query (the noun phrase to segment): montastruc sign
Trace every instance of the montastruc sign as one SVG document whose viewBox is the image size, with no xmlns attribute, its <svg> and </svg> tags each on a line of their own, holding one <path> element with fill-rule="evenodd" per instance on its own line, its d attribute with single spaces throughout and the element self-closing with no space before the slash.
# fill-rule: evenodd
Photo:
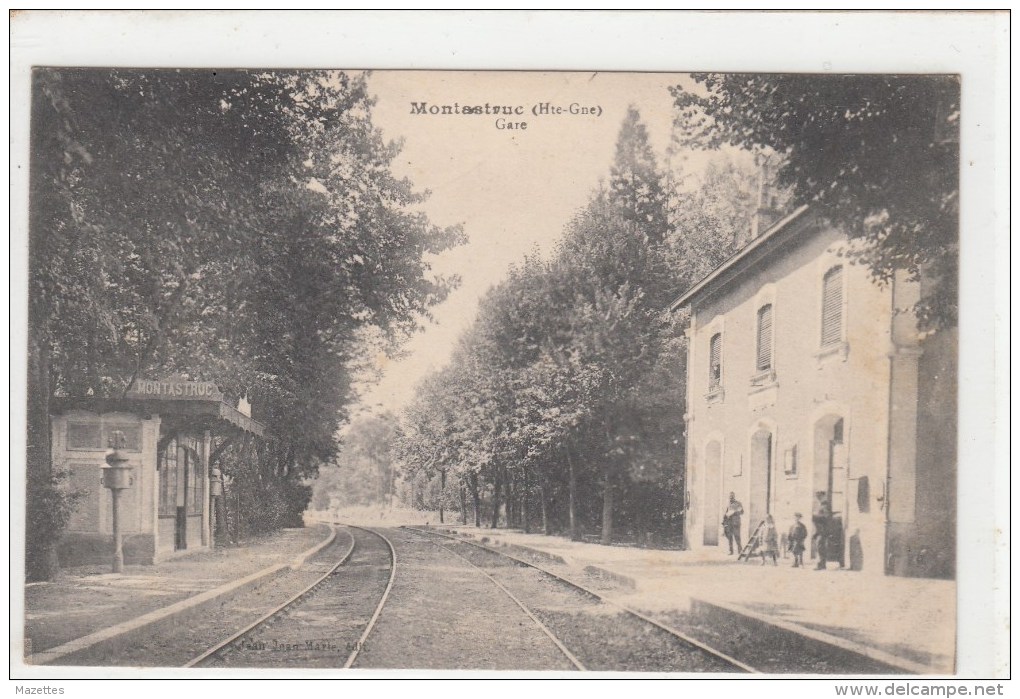
<svg viewBox="0 0 1020 699">
<path fill-rule="evenodd" d="M 218 401 L 222 400 L 222 394 L 214 382 L 198 382 L 179 379 L 156 380 L 138 379 L 128 393 L 126 397 L 171 400 L 203 400 Z"/>
</svg>

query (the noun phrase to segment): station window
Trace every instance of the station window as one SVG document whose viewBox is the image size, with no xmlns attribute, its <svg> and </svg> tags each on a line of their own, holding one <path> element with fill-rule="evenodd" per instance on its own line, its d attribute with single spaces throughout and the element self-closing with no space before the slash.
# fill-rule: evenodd
<svg viewBox="0 0 1020 699">
<path fill-rule="evenodd" d="M 137 423 L 119 423 L 102 421 L 84 422 L 67 422 L 66 443 L 68 450 L 104 450 L 112 446 L 112 436 L 115 431 L 120 431 L 124 436 L 124 442 L 119 446 L 123 451 L 141 452 L 141 445 L 142 425 Z"/>
<path fill-rule="evenodd" d="M 83 423 L 67 422 L 66 440 L 67 448 L 71 450 L 100 450 L 104 448 L 101 431 L 101 425 L 95 422 Z"/>
<path fill-rule="evenodd" d="M 757 341 L 756 368 L 759 372 L 770 371 L 773 367 L 773 308 L 770 303 L 759 308 L 757 315 Z"/>
<path fill-rule="evenodd" d="M 823 278 L 821 324 L 821 346 L 824 347 L 838 343 L 842 340 L 843 330 L 843 266 L 835 266 L 827 271 Z"/>
<path fill-rule="evenodd" d="M 159 455 L 159 516 L 176 516 L 177 483 L 179 475 L 178 462 L 178 446 L 176 438 L 169 440 L 165 447 Z"/>
<path fill-rule="evenodd" d="M 716 333 L 710 338 L 709 359 L 709 388 L 714 389 L 719 388 L 721 384 L 721 351 L 722 337 L 721 333 Z"/>
<path fill-rule="evenodd" d="M 203 510 L 203 503 L 205 492 L 205 479 L 202 474 L 201 461 L 196 450 L 190 449 L 185 452 L 187 457 L 188 469 L 187 514 L 194 515 L 202 514 Z"/>
</svg>

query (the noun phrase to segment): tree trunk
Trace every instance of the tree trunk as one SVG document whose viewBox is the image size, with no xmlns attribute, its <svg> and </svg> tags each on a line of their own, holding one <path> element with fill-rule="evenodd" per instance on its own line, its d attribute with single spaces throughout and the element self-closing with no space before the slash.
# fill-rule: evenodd
<svg viewBox="0 0 1020 699">
<path fill-rule="evenodd" d="M 568 502 L 569 532 L 570 539 L 576 541 L 580 539 L 577 523 L 576 511 L 577 489 L 577 480 L 575 467 L 568 448 L 566 448 L 566 455 L 568 464 L 569 478 L 568 486 L 569 492 Z"/>
<path fill-rule="evenodd" d="M 613 494 L 612 471 L 611 463 L 608 459 L 604 466 L 604 484 L 603 503 L 602 524 L 601 543 L 608 546 L 612 540 L 613 518 Z"/>
<path fill-rule="evenodd" d="M 57 546 L 60 530 L 54 526 L 39 526 L 38 522 L 49 525 L 50 513 L 46 509 L 53 483 L 49 402 L 51 393 L 50 380 L 49 348 L 39 337 L 39 328 L 30 326 L 30 340 L 28 346 L 27 396 L 26 491 L 26 525 L 25 554 L 26 576 L 29 581 L 51 580 L 58 572 Z"/>
<path fill-rule="evenodd" d="M 478 473 L 471 473 L 471 484 L 473 500 L 474 518 L 474 524 L 476 528 L 480 528 L 480 498 L 478 478 Z"/>
<path fill-rule="evenodd" d="M 547 490 L 545 485 L 541 485 L 539 489 L 541 507 L 542 529 L 547 536 L 552 534 L 550 522 L 548 514 L 548 509 Z"/>
<path fill-rule="evenodd" d="M 387 469 L 387 491 L 386 506 L 388 510 L 392 511 L 394 501 L 395 489 L 395 484 L 394 471 L 392 465 L 389 465 Z"/>
<path fill-rule="evenodd" d="M 245 524 L 243 520 L 244 514 L 242 507 L 241 487 L 239 485 L 236 495 L 236 504 L 234 510 L 235 513 L 234 520 L 235 527 L 234 542 L 241 542 L 244 532 L 244 526 Z"/>
<path fill-rule="evenodd" d="M 459 486 L 460 506 L 460 523 L 465 526 L 467 522 L 467 515 L 466 492 L 465 484 L 461 481 Z"/>
<path fill-rule="evenodd" d="M 492 508 L 492 513 L 491 528 L 498 528 L 500 504 L 501 506 L 500 499 L 501 479 L 498 473 L 497 473 L 494 480 L 494 484 Z"/>
<path fill-rule="evenodd" d="M 504 471 L 503 479 L 505 484 L 505 511 L 506 515 L 505 519 L 507 528 L 511 528 L 515 526 L 517 519 L 517 504 L 516 499 L 517 493 L 514 487 L 514 478 Z"/>
<path fill-rule="evenodd" d="M 214 542 L 217 548 L 224 546 L 228 543 L 227 522 L 227 504 L 225 494 L 215 498 L 215 509 L 216 525 L 214 535 Z"/>
<path fill-rule="evenodd" d="M 424 497 L 424 487 L 419 482 L 419 477 L 416 476 L 412 482 L 412 500 L 414 509 L 421 511 L 425 510 Z"/>
<path fill-rule="evenodd" d="M 446 482 L 446 470 L 440 470 L 440 485 L 441 485 L 439 497 L 439 518 L 440 524 L 444 524 L 444 501 Z"/>
<path fill-rule="evenodd" d="M 525 533 L 530 533 L 530 526 L 528 504 L 528 497 L 529 493 L 528 486 L 528 470 L 524 468 L 523 475 L 523 480 L 520 497 L 521 507 L 520 506 L 521 513 L 522 525 Z"/>
<path fill-rule="evenodd" d="M 510 529 L 513 522 L 512 518 L 513 512 L 513 494 L 512 481 L 504 475 L 501 480 L 502 486 L 502 500 L 501 504 L 505 526 Z"/>
</svg>

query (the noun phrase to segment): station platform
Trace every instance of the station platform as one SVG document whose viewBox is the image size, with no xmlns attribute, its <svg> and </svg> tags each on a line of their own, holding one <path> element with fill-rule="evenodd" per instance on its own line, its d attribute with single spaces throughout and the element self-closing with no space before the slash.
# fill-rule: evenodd
<svg viewBox="0 0 1020 699">
<path fill-rule="evenodd" d="M 762 565 L 760 556 L 741 562 L 723 546 L 717 550 L 681 551 L 575 542 L 562 537 L 450 524 L 433 529 L 455 531 L 476 541 L 486 538 L 489 544 L 519 546 L 561 559 L 577 580 L 599 578 L 614 582 L 611 597 L 633 608 L 653 613 L 689 612 L 693 606 L 709 606 L 721 612 L 772 625 L 806 638 L 807 642 L 829 643 L 897 667 L 905 674 L 948 675 L 955 671 L 956 586 L 954 581 L 894 577 L 860 571 L 841 570 L 831 562 L 826 570 L 815 570 L 815 561 L 805 558 L 805 567 L 792 568 L 792 556 Z"/>
<path fill-rule="evenodd" d="M 219 592 L 227 593 L 244 584 L 253 584 L 288 568 L 296 561 L 309 556 L 332 539 L 335 530 L 326 524 L 315 524 L 305 528 L 287 529 L 243 545 L 197 551 L 193 554 L 181 555 L 155 565 L 126 565 L 123 574 L 112 574 L 109 566 L 85 566 L 63 569 L 54 581 L 27 584 L 24 589 L 24 656 L 28 664 L 58 662 L 62 655 L 143 621 L 186 610 L 195 604 L 214 599 Z"/>
<path fill-rule="evenodd" d="M 561 537 L 452 524 L 441 527 L 430 527 L 493 545 L 513 545 L 543 555 L 555 570 L 579 581 L 594 582 L 606 593 L 629 607 L 654 614 L 685 613 L 700 605 L 775 626 L 811 641 L 841 646 L 901 669 L 904 674 L 947 675 L 954 672 L 956 613 L 956 584 L 952 581 L 891 577 L 831 568 L 817 572 L 809 560 L 806 568 L 792 568 L 792 558 L 779 558 L 779 566 L 761 565 L 760 558 L 745 562 L 720 551 L 677 551 L 573 542 Z M 203 551 L 151 566 L 127 565 L 123 575 L 112 575 L 108 568 L 95 566 L 63 570 L 55 581 L 25 585 L 24 656 L 28 664 L 59 663 L 59 658 L 84 643 L 156 616 L 266 578 L 311 555 L 331 540 L 334 530 L 326 523 L 310 523 L 307 528 L 284 530 L 271 537 L 242 546 Z M 367 526 L 430 526 L 424 521 L 401 521 L 381 518 L 359 522 Z M 12 649 L 20 640 L 12 634 Z"/>
</svg>

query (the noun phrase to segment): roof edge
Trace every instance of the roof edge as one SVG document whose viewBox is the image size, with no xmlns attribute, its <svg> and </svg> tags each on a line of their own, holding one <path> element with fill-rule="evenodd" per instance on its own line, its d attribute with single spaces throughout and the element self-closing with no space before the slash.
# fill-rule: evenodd
<svg viewBox="0 0 1020 699">
<path fill-rule="evenodd" d="M 716 281 L 728 270 L 754 253 L 803 216 L 809 209 L 809 205 L 803 205 L 781 219 L 759 236 L 731 256 L 701 280 L 675 299 L 669 306 L 669 311 L 674 312 L 679 308 L 688 303 Z"/>
<path fill-rule="evenodd" d="M 57 414 L 77 409 L 93 412 L 142 412 L 169 415 L 192 415 L 221 420 L 237 428 L 261 437 L 268 437 L 268 431 L 262 423 L 242 413 L 232 406 L 222 401 L 198 400 L 180 400 L 172 401 L 156 399 L 134 398 L 72 397 L 66 396 L 51 398 L 51 413 Z"/>
</svg>

